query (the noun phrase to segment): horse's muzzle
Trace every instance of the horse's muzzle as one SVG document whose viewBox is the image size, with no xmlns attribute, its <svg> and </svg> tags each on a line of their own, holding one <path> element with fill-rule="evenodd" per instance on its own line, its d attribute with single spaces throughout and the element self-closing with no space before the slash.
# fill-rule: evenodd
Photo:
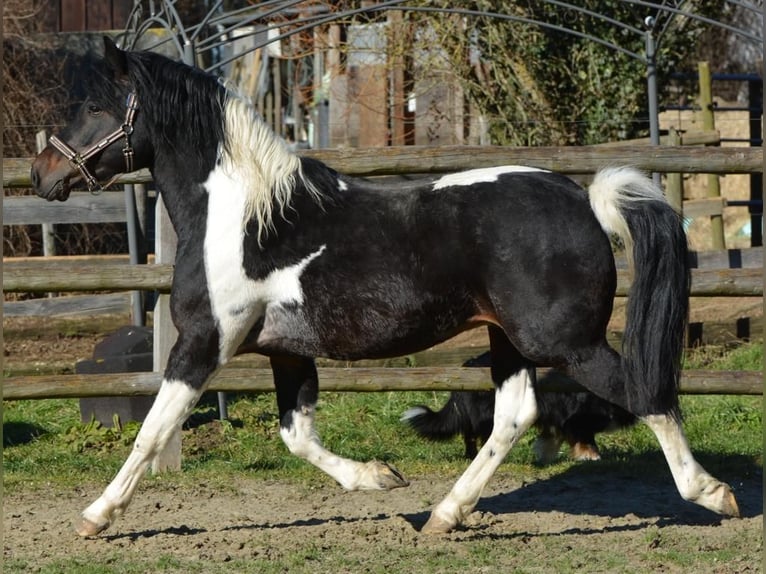
<svg viewBox="0 0 766 574">
<path fill-rule="evenodd" d="M 30 174 L 32 185 L 36 194 L 40 197 L 50 201 L 58 200 L 65 201 L 70 196 L 72 179 L 76 179 L 77 172 L 72 173 L 72 169 L 68 161 L 59 158 L 47 148 L 38 155 L 33 162 Z"/>
</svg>

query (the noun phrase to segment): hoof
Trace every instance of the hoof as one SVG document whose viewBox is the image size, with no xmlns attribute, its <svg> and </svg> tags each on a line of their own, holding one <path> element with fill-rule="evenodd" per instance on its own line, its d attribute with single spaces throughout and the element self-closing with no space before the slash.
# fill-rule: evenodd
<svg viewBox="0 0 766 574">
<path fill-rule="evenodd" d="M 422 527 L 421 532 L 427 534 L 445 534 L 450 532 L 455 527 L 454 523 L 432 514 L 426 524 Z"/>
<path fill-rule="evenodd" d="M 377 461 L 370 461 L 368 466 L 376 478 L 377 487 L 381 490 L 390 490 L 395 488 L 406 487 L 410 483 L 395 468 L 383 462 Z"/>
<path fill-rule="evenodd" d="M 78 535 L 82 537 L 92 537 L 97 535 L 109 527 L 109 522 L 99 525 L 85 518 L 81 518 L 80 522 L 74 526 Z"/>
<path fill-rule="evenodd" d="M 571 448 L 571 456 L 576 461 L 597 461 L 602 459 L 595 445 L 581 442 L 577 442 Z"/>
<path fill-rule="evenodd" d="M 737 502 L 728 484 L 721 484 L 718 490 L 720 491 L 720 501 L 717 509 L 712 509 L 721 514 L 727 516 L 738 518 L 741 517 Z"/>
</svg>

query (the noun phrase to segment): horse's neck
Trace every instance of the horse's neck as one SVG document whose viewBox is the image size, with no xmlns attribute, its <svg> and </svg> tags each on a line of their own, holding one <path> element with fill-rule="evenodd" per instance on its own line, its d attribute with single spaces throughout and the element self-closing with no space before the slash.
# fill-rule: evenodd
<svg viewBox="0 0 766 574">
<path fill-rule="evenodd" d="M 204 221 L 199 221 L 206 211 L 207 195 L 204 188 L 204 179 L 186 172 L 182 169 L 168 169 L 168 163 L 161 162 L 162 168 L 152 169 L 152 174 L 170 219 L 177 234 L 179 243 L 189 241 L 198 236 L 202 237 L 199 231 L 204 228 Z"/>
</svg>

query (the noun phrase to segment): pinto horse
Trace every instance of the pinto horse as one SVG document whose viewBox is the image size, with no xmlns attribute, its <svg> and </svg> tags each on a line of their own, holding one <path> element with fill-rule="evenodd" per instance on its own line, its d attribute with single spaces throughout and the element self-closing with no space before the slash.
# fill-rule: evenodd
<svg viewBox="0 0 766 574">
<path fill-rule="evenodd" d="M 250 103 L 228 90 L 215 77 L 153 53 L 123 51 L 106 39 L 102 71 L 89 74 L 86 100 L 73 120 L 33 162 L 32 179 L 37 194 L 48 200 L 66 200 L 73 185 L 100 188 L 99 182 L 135 168 L 150 169 L 179 238 L 171 298 L 171 314 L 178 331 L 157 397 L 122 468 L 98 499 L 85 509 L 77 529 L 82 536 L 97 535 L 127 509 L 140 478 L 193 409 L 214 373 L 236 353 L 257 352 L 269 357 L 275 383 L 281 437 L 290 451 L 328 473 L 345 489 L 391 489 L 409 484 L 394 468 L 376 461 L 363 463 L 339 457 L 321 445 L 314 422 L 319 387 L 314 357 L 350 360 L 396 356 L 422 350 L 472 327 L 488 325 L 496 397 L 492 434 L 444 500 L 434 508 L 423 532 L 450 532 L 471 512 L 498 465 L 536 417 L 535 366 L 552 366 L 566 372 L 592 392 L 638 416 L 657 436 L 681 496 L 723 515 L 739 514 L 731 488 L 710 475 L 694 459 L 681 427 L 677 391 L 690 277 L 682 221 L 650 179 L 630 168 L 609 168 L 598 173 L 587 191 L 562 175 L 531 167 L 509 166 L 471 170 L 405 184 L 383 185 L 347 177 L 314 160 L 294 155 L 260 118 Z M 622 355 L 608 346 L 605 335 L 616 289 L 616 274 L 609 234 L 619 235 L 631 248 L 634 272 Z"/>
</svg>

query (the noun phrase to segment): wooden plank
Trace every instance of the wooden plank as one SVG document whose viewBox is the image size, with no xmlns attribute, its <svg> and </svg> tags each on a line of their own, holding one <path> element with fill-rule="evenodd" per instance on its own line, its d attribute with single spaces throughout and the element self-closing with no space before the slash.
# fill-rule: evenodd
<svg viewBox="0 0 766 574">
<path fill-rule="evenodd" d="M 763 296 L 763 271 L 760 267 L 753 269 L 692 269 L 692 285 L 690 295 L 704 297 L 719 296 Z"/>
<path fill-rule="evenodd" d="M 387 146 L 388 140 L 387 91 L 388 78 L 386 66 L 382 65 L 359 66 L 355 74 L 348 76 L 354 81 L 349 87 L 353 100 L 353 105 L 359 118 L 358 146 L 366 149 Z"/>
<path fill-rule="evenodd" d="M 112 29 L 116 29 L 121 30 L 126 28 L 128 23 L 128 18 L 133 7 L 133 2 L 124 1 L 120 0 L 112 1 L 112 6 L 111 15 L 113 24 Z"/>
<path fill-rule="evenodd" d="M 65 224 L 80 223 L 126 222 L 125 203 L 122 190 L 119 192 L 107 192 L 97 195 L 85 192 L 73 192 L 66 202 L 47 202 L 36 196 L 9 196 L 3 198 L 3 225 Z"/>
<path fill-rule="evenodd" d="M 3 187 L 10 188 L 28 188 L 32 187 L 30 173 L 30 169 L 34 158 L 3 158 Z M 138 170 L 140 171 L 122 175 L 116 180 L 115 184 L 128 183 L 147 183 L 152 181 L 152 177 L 148 170 Z"/>
<path fill-rule="evenodd" d="M 693 251 L 689 253 L 690 261 L 690 266 L 694 269 L 728 269 L 753 268 L 762 269 L 764 262 L 764 252 L 762 247 L 753 247 L 749 248 L 707 251 Z M 623 255 L 616 256 L 616 264 L 618 269 L 627 269 L 627 261 Z"/>
<path fill-rule="evenodd" d="M 3 317 L 58 316 L 73 316 L 103 314 L 128 314 L 131 309 L 131 293 L 124 292 L 98 295 L 80 295 L 6 302 L 3 303 Z"/>
<path fill-rule="evenodd" d="M 111 30 L 116 28 L 112 19 L 112 15 L 111 6 L 112 2 L 108 0 L 103 0 L 97 1 L 91 0 L 86 3 L 86 27 L 82 30 L 95 31 Z"/>
<path fill-rule="evenodd" d="M 489 368 L 440 367 L 398 369 L 392 368 L 319 368 L 320 389 L 324 392 L 449 391 L 467 391 L 488 390 L 492 389 Z M 58 398 L 77 398 L 101 396 L 136 396 L 157 394 L 161 380 L 161 373 L 127 373 L 119 374 L 22 376 L 4 379 L 3 400 L 24 400 Z M 682 372 L 680 392 L 684 394 L 728 394 L 763 395 L 763 377 L 760 371 L 711 371 L 691 370 Z M 216 391 L 261 393 L 274 391 L 271 369 L 238 369 L 226 367 L 215 376 L 207 390 Z M 582 390 L 575 382 L 557 379 L 547 387 L 539 386 L 541 392 L 569 392 Z M 546 371 L 541 369 L 539 375 Z"/>
<path fill-rule="evenodd" d="M 629 146 L 601 149 L 596 146 L 550 147 L 452 146 L 400 146 L 396 147 L 376 148 L 372 154 L 369 150 L 351 148 L 347 149 L 307 150 L 301 154 L 323 161 L 341 173 L 364 176 L 422 173 L 444 173 L 465 169 L 510 164 L 528 165 L 569 174 L 592 173 L 608 165 L 630 165 L 642 170 L 662 173 L 673 172 L 696 173 L 763 173 L 763 148 L 699 148 L 658 146 L 654 147 Z"/>
<path fill-rule="evenodd" d="M 99 290 L 109 291 L 136 290 L 156 290 L 166 294 L 171 289 L 173 266 L 169 264 L 147 265 L 128 265 L 110 264 L 96 265 L 84 264 L 65 269 L 56 268 L 54 273 L 52 267 L 31 263 L 3 267 L 3 287 L 6 292 L 65 292 Z M 762 269 L 696 269 L 692 271 L 692 283 L 691 296 L 763 296 Z M 630 278 L 628 270 L 618 270 L 617 297 L 627 296 Z"/>
<path fill-rule="evenodd" d="M 67 292 L 101 290 L 108 291 L 141 290 L 157 290 L 169 293 L 172 283 L 173 265 L 135 265 L 105 264 L 101 265 L 85 264 L 63 269 L 36 264 L 4 266 L 3 271 L 4 291 L 9 292 Z"/>
<path fill-rule="evenodd" d="M 49 0 L 39 4 L 37 19 L 39 27 L 39 32 L 52 34 L 61 31 L 61 24 L 60 20 L 61 16 L 61 0 Z"/>
<path fill-rule="evenodd" d="M 64 32 L 80 32 L 86 29 L 86 0 L 61 0 L 61 26 L 59 31 Z"/>
<path fill-rule="evenodd" d="M 706 198 L 690 200 L 684 200 L 682 207 L 684 217 L 691 218 L 695 218 L 715 215 L 719 216 L 723 214 L 723 210 L 726 205 L 726 199 L 722 197 L 716 197 L 714 198 Z"/>
<path fill-rule="evenodd" d="M 3 265 L 12 267 L 15 266 L 42 265 L 48 268 L 65 268 L 75 265 L 97 265 L 120 264 L 130 264 L 129 254 L 106 254 L 104 255 L 75 255 L 53 256 L 49 257 L 43 256 L 35 256 L 7 257 L 3 258 Z"/>
<path fill-rule="evenodd" d="M 341 173 L 359 176 L 394 175 L 421 173 L 445 173 L 466 169 L 511 164 L 528 165 L 569 174 L 588 174 L 610 165 L 629 165 L 648 172 L 671 173 L 763 173 L 763 147 L 725 147 L 617 146 L 609 148 L 593 146 L 547 147 L 456 146 L 392 146 L 370 150 L 353 148 L 310 150 L 303 150 L 300 155 L 320 160 Z M 3 187 L 31 187 L 30 172 L 31 158 L 3 158 Z M 141 171 L 119 177 L 116 183 L 146 183 L 152 180 L 147 170 Z"/>
<path fill-rule="evenodd" d="M 754 248 L 734 249 L 711 251 L 700 251 L 691 253 L 692 262 L 692 266 L 696 268 L 714 268 L 718 269 L 729 268 L 762 268 L 764 261 L 764 251 L 763 247 L 752 247 Z"/>
</svg>

